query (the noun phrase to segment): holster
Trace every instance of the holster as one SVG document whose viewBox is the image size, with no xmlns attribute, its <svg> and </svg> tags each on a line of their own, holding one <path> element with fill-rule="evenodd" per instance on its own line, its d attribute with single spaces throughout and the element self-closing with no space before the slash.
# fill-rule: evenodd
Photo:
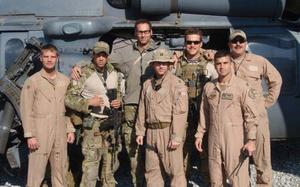
<svg viewBox="0 0 300 187">
<path fill-rule="evenodd" d="M 89 130 L 91 130 L 92 129 L 94 124 L 96 120 L 96 118 L 90 115 L 85 115 L 83 119 L 83 128 Z"/>
</svg>

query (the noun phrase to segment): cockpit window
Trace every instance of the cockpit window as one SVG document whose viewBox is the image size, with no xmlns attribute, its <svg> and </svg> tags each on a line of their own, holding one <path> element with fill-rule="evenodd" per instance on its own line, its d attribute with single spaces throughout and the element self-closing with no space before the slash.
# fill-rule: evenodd
<svg viewBox="0 0 300 187">
<path fill-rule="evenodd" d="M 296 49 L 295 40 L 286 40 L 284 41 L 279 39 L 273 38 L 265 39 L 257 38 L 253 40 L 255 42 L 249 42 L 249 49 L 250 51 L 263 56 L 267 58 L 276 68 L 281 74 L 283 80 L 283 84 L 281 90 L 281 94 L 295 94 L 297 90 L 297 60 L 296 53 L 297 55 Z"/>
<path fill-rule="evenodd" d="M 24 48 L 24 44 L 22 40 L 18 39 L 11 39 L 9 40 L 8 40 L 5 46 L 5 67 L 7 71 L 13 64 L 14 64 L 18 57 L 21 53 Z"/>
</svg>

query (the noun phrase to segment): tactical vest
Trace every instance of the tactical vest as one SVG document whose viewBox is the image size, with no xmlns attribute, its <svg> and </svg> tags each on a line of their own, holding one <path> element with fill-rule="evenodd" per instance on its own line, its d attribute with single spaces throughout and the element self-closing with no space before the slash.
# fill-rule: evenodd
<svg viewBox="0 0 300 187">
<path fill-rule="evenodd" d="M 180 58 L 177 68 L 176 73 L 176 75 L 182 79 L 185 83 L 188 88 L 188 94 L 190 99 L 193 99 L 199 97 L 197 96 L 201 96 L 203 87 L 208 80 L 207 76 L 208 72 L 206 67 L 208 62 L 201 54 L 199 58 L 195 63 L 188 62 L 184 55 L 183 54 Z"/>
</svg>

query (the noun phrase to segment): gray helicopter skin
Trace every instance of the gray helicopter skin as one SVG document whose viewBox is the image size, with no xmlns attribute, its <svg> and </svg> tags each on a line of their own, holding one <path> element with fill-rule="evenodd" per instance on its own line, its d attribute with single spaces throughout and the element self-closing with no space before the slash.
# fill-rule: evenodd
<svg viewBox="0 0 300 187">
<path fill-rule="evenodd" d="M 271 137 L 275 139 L 300 138 L 300 72 L 300 3 L 296 0 L 173 0 L 65 0 L 0 0 L 0 77 L 2 77 L 0 84 L 1 100 L 0 111 L 0 154 L 15 155 L 20 141 L 21 133 L 18 103 L 18 95 L 24 81 L 29 76 L 31 71 L 39 66 L 37 59 L 41 42 L 51 43 L 59 47 L 60 57 L 58 70 L 68 75 L 72 66 L 85 59 L 90 59 L 91 49 L 96 41 L 105 40 L 113 46 L 113 50 L 127 45 L 131 45 L 134 37 L 133 30 L 135 20 L 142 18 L 147 18 L 153 23 L 154 39 L 173 49 L 182 50 L 184 45 L 183 32 L 186 27 L 197 27 L 202 29 L 206 35 L 204 47 L 214 49 L 227 49 L 228 35 L 232 29 L 242 29 L 248 34 L 249 51 L 262 55 L 270 60 L 280 72 L 283 78 L 283 86 L 278 102 L 269 110 Z M 19 167 L 20 163 L 14 155 L 10 160 L 11 167 Z"/>
</svg>

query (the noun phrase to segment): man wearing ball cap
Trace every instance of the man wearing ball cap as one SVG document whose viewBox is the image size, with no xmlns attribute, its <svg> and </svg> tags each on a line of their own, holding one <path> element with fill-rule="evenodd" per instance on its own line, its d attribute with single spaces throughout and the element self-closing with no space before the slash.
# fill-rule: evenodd
<svg viewBox="0 0 300 187">
<path fill-rule="evenodd" d="M 144 83 L 139 104 L 138 115 L 136 125 L 136 140 L 139 145 L 145 145 L 146 149 L 145 174 L 147 186 L 164 186 L 164 177 L 162 173 L 166 172 L 171 179 L 171 186 L 183 187 L 187 185 L 183 165 L 183 156 L 182 149 L 185 137 L 188 106 L 188 100 L 187 89 L 183 81 L 172 74 L 169 70 L 169 66 L 173 64 L 172 55 L 168 50 L 161 48 L 153 52 L 153 57 L 150 62 L 155 71 L 155 75 Z"/>
<path fill-rule="evenodd" d="M 108 96 L 105 94 L 110 90 L 116 89 L 119 92 L 118 80 L 118 76 L 112 65 L 108 62 L 109 50 L 109 45 L 102 41 L 95 43 L 93 50 L 93 58 L 90 63 L 83 67 L 82 68 L 82 74 L 79 80 L 72 80 L 69 86 L 66 94 L 65 103 L 71 109 L 82 114 L 83 118 L 82 122 L 83 130 L 82 152 L 84 156 L 84 159 L 82 163 L 82 169 L 83 173 L 80 185 L 82 187 L 95 187 L 98 180 L 99 180 L 102 186 L 107 186 L 112 187 L 116 185 L 111 165 L 112 165 L 112 142 L 114 131 L 113 129 L 103 129 L 101 128 L 108 116 L 103 115 L 103 107 L 119 109 L 121 105 L 120 96 L 122 95 L 118 92 L 118 97 L 110 102 Z M 99 177 L 99 171 L 101 171 L 100 180 Z"/>
<path fill-rule="evenodd" d="M 238 77 L 244 79 L 253 90 L 256 98 L 257 107 L 259 114 L 256 142 L 256 151 L 253 156 L 257 172 L 257 186 L 265 186 L 272 187 L 272 169 L 271 162 L 270 139 L 269 123 L 267 109 L 273 105 L 276 101 L 280 93 L 282 83 L 282 79 L 280 74 L 272 64 L 265 58 L 261 56 L 252 53 L 248 53 L 246 50 L 248 43 L 246 34 L 241 30 L 234 30 L 229 37 L 229 47 L 231 51 L 231 56 L 233 60 L 234 64 L 234 74 Z M 265 80 L 267 84 L 267 94 L 264 94 L 264 90 L 261 83 Z"/>
</svg>

